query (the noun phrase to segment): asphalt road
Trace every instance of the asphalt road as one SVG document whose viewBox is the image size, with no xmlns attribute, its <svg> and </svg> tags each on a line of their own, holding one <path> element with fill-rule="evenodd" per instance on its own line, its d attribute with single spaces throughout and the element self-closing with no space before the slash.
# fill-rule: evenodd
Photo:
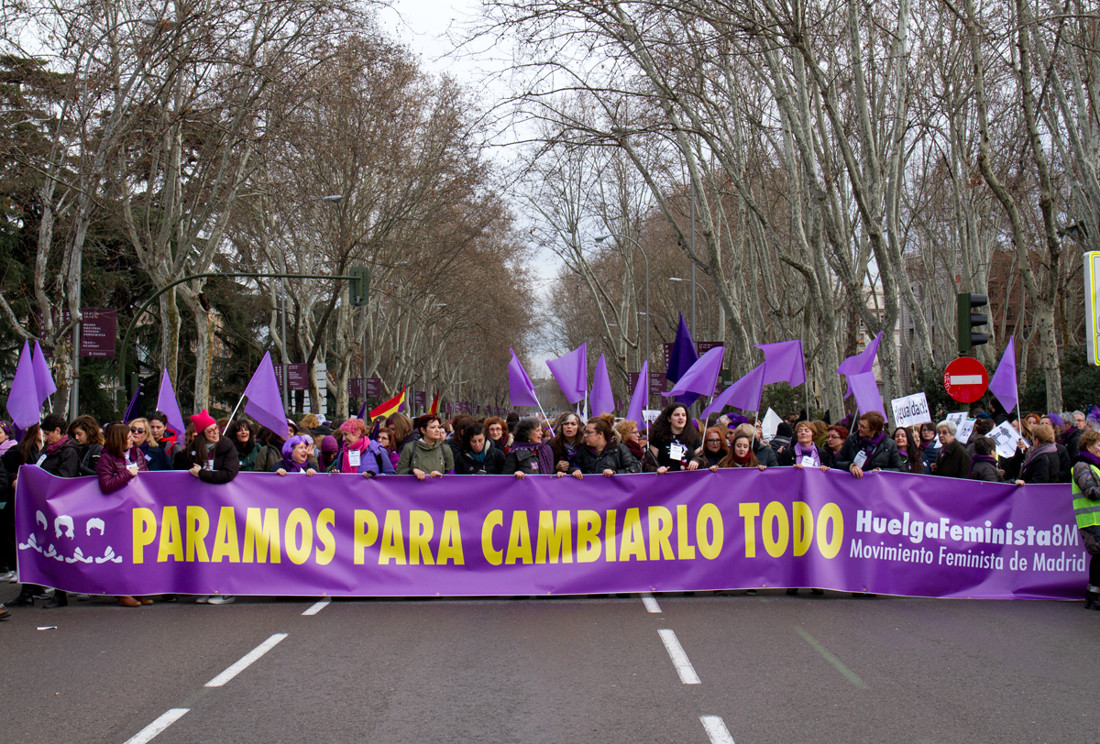
<svg viewBox="0 0 1100 744">
<path fill-rule="evenodd" d="M 160 603 L 132 610 L 106 600 L 76 601 L 62 610 L 15 608 L 0 629 L 4 653 L 2 741 L 94 744 L 230 742 L 707 742 L 1080 742 L 1099 743 L 1100 612 L 1084 612 L 1079 603 L 970 601 L 799 595 L 767 591 L 755 596 L 719 594 L 558 598 L 294 601 L 244 597 L 229 606 Z"/>
</svg>

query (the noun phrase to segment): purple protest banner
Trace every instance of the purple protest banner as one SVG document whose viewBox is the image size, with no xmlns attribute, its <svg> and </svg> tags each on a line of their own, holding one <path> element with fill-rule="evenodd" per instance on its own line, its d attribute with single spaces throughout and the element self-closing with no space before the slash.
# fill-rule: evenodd
<svg viewBox="0 0 1100 744">
<path fill-rule="evenodd" d="M 366 380 L 366 393 L 367 397 L 378 398 L 382 397 L 382 382 L 381 378 L 371 377 Z"/>
<path fill-rule="evenodd" d="M 413 404 L 417 410 L 423 412 L 427 407 L 427 395 L 426 391 L 413 391 Z"/>
<path fill-rule="evenodd" d="M 314 476 L 241 473 L 227 485 L 204 484 L 183 471 L 144 472 L 114 493 L 103 495 L 95 478 L 60 479 L 34 466 L 22 466 L 15 501 L 20 580 L 91 594 L 136 595 L 166 593 L 254 595 L 443 596 L 618 593 L 812 586 L 836 590 L 933 597 L 1077 599 L 1084 584 L 1087 557 L 1075 527 L 1066 487 L 1060 484 L 1016 486 L 891 472 L 868 473 L 858 481 L 845 472 L 787 468 L 705 471 L 561 479 L 550 476 L 451 476 L 420 482 L 408 475 L 365 479 L 351 475 Z"/>
</svg>

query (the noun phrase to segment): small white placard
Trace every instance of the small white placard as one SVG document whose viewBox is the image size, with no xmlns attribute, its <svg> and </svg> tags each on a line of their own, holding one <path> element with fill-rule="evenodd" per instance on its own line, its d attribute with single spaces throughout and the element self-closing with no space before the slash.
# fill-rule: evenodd
<svg viewBox="0 0 1100 744">
<path fill-rule="evenodd" d="M 968 443 L 973 431 L 976 419 L 967 419 L 957 426 L 956 439 L 960 442 L 964 444 Z"/>
<path fill-rule="evenodd" d="M 894 427 L 907 427 L 932 421 L 925 393 L 922 392 L 891 400 Z"/>
<path fill-rule="evenodd" d="M 996 451 L 999 456 L 1006 458 L 1011 458 L 1017 453 L 1017 442 L 1023 439 L 1017 431 L 1013 428 L 1009 422 L 1004 422 L 991 431 L 987 436 L 993 439 L 996 444 Z"/>
</svg>

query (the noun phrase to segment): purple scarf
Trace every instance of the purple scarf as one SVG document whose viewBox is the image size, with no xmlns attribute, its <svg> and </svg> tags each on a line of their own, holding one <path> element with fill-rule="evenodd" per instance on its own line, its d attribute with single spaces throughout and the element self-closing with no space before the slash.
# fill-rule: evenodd
<svg viewBox="0 0 1100 744">
<path fill-rule="evenodd" d="M 860 438 L 861 447 L 865 450 L 870 458 L 882 443 L 885 437 L 885 430 L 881 430 L 878 434 L 871 438 Z"/>
<path fill-rule="evenodd" d="M 554 470 L 553 452 L 549 446 L 544 444 L 537 444 L 530 442 L 515 442 L 512 447 L 513 450 L 530 450 L 535 451 L 538 457 L 539 469 L 539 474 L 552 474 Z"/>
<path fill-rule="evenodd" d="M 814 467 L 820 467 L 822 463 L 816 446 L 811 444 L 809 447 L 804 448 L 800 443 L 796 443 L 794 449 L 795 459 L 796 463 L 800 463 L 803 456 L 812 458 Z"/>
<path fill-rule="evenodd" d="M 1043 445 L 1031 447 L 1026 457 L 1021 470 L 1027 467 L 1034 459 L 1040 455 L 1057 451 L 1056 445 L 1052 443 L 1044 443 Z"/>
<path fill-rule="evenodd" d="M 1087 451 L 1080 451 L 1078 454 L 1076 459 L 1079 461 L 1085 462 L 1098 468 L 1100 468 L 1100 458 Z"/>
<path fill-rule="evenodd" d="M 996 457 L 989 455 L 984 455 L 976 454 L 971 457 L 971 463 L 968 472 L 968 477 L 972 476 L 976 465 L 980 462 L 986 462 L 991 463 L 996 467 Z"/>
</svg>

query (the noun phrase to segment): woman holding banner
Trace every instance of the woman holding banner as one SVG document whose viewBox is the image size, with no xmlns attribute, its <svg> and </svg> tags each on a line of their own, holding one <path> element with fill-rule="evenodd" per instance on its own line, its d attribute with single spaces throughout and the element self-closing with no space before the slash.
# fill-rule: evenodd
<svg viewBox="0 0 1100 744">
<path fill-rule="evenodd" d="M 100 487 L 104 494 L 110 494 L 124 487 L 141 472 L 148 472 L 148 467 L 144 456 L 134 443 L 133 435 L 126 424 L 117 423 L 108 426 L 104 443 L 97 465 L 97 476 Z M 151 598 L 120 595 L 117 599 L 117 604 L 127 607 L 137 607 L 154 603 Z"/>
<path fill-rule="evenodd" d="M 729 455 L 729 448 L 726 442 L 726 436 L 722 427 L 715 426 L 707 428 L 704 433 L 702 450 L 695 459 L 699 468 L 706 468 L 715 473 L 719 467 L 721 462 Z"/>
<path fill-rule="evenodd" d="M 1061 464 L 1054 438 L 1053 430 L 1050 425 L 1042 424 L 1035 424 L 1032 428 L 1034 442 L 1027 452 L 1015 483 L 1019 485 L 1034 483 L 1055 483 L 1060 481 Z"/>
<path fill-rule="evenodd" d="M 829 471 L 828 456 L 823 449 L 814 444 L 814 428 L 810 421 L 798 421 L 794 428 L 795 443 L 777 454 L 777 462 L 779 466 L 792 466 L 799 469 L 810 467 L 818 468 L 824 471 Z"/>
<path fill-rule="evenodd" d="M 524 417 L 517 422 L 512 446 L 505 459 L 501 474 L 513 474 L 518 479 L 522 479 L 528 474 L 554 474 L 558 477 L 566 476 L 564 472 L 555 470 L 553 453 L 549 445 L 543 443 L 543 432 L 541 422 L 536 417 Z"/>
<path fill-rule="evenodd" d="M 311 476 L 316 475 L 316 470 L 309 464 L 309 448 L 313 443 L 312 437 L 308 435 L 296 435 L 287 439 L 282 448 L 282 460 L 278 463 L 273 472 L 284 478 L 289 473 L 296 473 Z"/>
<path fill-rule="evenodd" d="M 555 468 L 558 472 L 568 473 L 572 471 L 577 455 L 585 443 L 580 418 L 576 413 L 570 411 L 561 414 L 557 419 L 554 425 L 555 434 L 548 444 L 554 452 Z"/>
<path fill-rule="evenodd" d="M 739 428 L 734 435 L 732 445 L 728 454 L 718 466 L 724 468 L 756 468 L 762 471 L 767 467 L 758 460 L 752 448 L 752 434 Z"/>
<path fill-rule="evenodd" d="M 613 416 L 608 415 L 591 418 L 585 425 L 584 436 L 585 444 L 578 452 L 571 475 L 579 479 L 585 474 L 598 474 L 608 477 L 618 474 L 640 472 L 640 465 L 628 448 L 616 439 L 612 427 Z"/>
<path fill-rule="evenodd" d="M 663 409 L 653 424 L 650 431 L 650 449 L 658 465 L 656 472 L 660 474 L 684 470 L 695 470 L 700 466 L 693 460 L 696 450 L 701 446 L 701 436 L 689 418 L 687 409 L 682 403 L 672 403 Z"/>
<path fill-rule="evenodd" d="M 239 461 L 235 444 L 226 437 L 221 437 L 217 422 L 204 410 L 190 417 L 196 432 L 188 453 L 190 465 L 189 472 L 204 483 L 223 484 L 232 481 L 239 472 Z"/>
<path fill-rule="evenodd" d="M 436 414 L 426 414 L 416 418 L 415 427 L 419 434 L 419 438 L 407 444 L 404 448 L 396 470 L 397 474 L 412 474 L 419 480 L 423 481 L 426 477 L 439 478 L 445 473 L 454 473 L 454 459 L 452 449 L 443 443 L 445 434 L 440 417 Z"/>
<path fill-rule="evenodd" d="M 864 414 L 859 418 L 857 431 L 849 436 L 837 455 L 834 467 L 847 470 L 857 479 L 862 478 L 865 472 L 872 472 L 881 470 L 902 471 L 903 467 L 895 442 L 886 436 L 884 430 L 885 420 L 882 414 L 876 411 L 871 411 Z"/>
</svg>

